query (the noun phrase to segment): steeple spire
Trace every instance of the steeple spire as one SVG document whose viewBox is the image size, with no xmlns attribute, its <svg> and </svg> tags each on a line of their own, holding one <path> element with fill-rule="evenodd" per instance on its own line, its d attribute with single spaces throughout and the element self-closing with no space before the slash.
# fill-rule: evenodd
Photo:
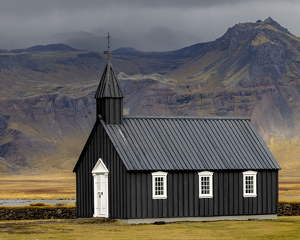
<svg viewBox="0 0 300 240">
<path fill-rule="evenodd" d="M 123 124 L 123 94 L 121 88 L 120 83 L 115 73 L 112 65 L 110 61 L 109 42 L 109 38 L 111 37 L 108 32 L 108 51 L 104 51 L 104 54 L 108 54 L 108 61 L 103 73 L 95 95 L 96 100 L 97 116 L 101 115 L 104 120 L 106 124 Z"/>
</svg>

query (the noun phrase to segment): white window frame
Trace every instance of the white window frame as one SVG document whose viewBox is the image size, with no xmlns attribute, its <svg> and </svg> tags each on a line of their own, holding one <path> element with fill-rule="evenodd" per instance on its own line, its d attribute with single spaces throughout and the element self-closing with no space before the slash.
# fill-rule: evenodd
<svg viewBox="0 0 300 240">
<path fill-rule="evenodd" d="M 243 196 L 246 197 L 256 197 L 257 195 L 257 172 L 253 171 L 247 171 L 243 172 Z M 246 177 L 253 177 L 253 193 L 246 193 Z"/>
<path fill-rule="evenodd" d="M 167 172 L 163 172 L 159 171 L 157 172 L 153 172 L 152 175 L 152 198 L 155 199 L 167 199 Z M 156 178 L 159 178 L 157 177 L 162 177 L 163 179 L 163 194 L 161 195 L 157 195 L 156 193 L 155 184 Z"/>
<path fill-rule="evenodd" d="M 199 198 L 212 198 L 213 196 L 213 172 L 208 171 L 204 171 L 202 172 L 198 172 L 199 180 Z M 209 191 L 208 195 L 207 193 L 202 193 L 202 177 L 208 177 L 209 179 L 209 183 L 210 189 L 209 187 Z"/>
</svg>

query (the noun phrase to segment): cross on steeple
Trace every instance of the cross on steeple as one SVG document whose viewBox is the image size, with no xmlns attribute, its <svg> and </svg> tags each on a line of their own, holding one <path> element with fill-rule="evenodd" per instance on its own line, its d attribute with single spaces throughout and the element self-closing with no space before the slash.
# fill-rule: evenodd
<svg viewBox="0 0 300 240">
<path fill-rule="evenodd" d="M 109 38 L 112 36 L 110 36 L 108 31 L 108 36 L 105 38 L 108 38 L 108 49 L 109 47 Z"/>
<path fill-rule="evenodd" d="M 110 50 L 109 52 L 110 47 L 109 40 L 111 36 L 110 37 L 109 33 L 108 31 L 108 36 L 105 38 L 108 38 L 108 51 L 104 51 L 104 54 L 108 54 L 108 60 L 110 60 Z"/>
</svg>

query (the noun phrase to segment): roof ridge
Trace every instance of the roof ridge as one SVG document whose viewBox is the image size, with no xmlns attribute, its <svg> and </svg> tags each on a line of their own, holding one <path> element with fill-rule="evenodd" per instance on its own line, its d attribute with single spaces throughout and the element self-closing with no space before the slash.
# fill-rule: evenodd
<svg viewBox="0 0 300 240">
<path fill-rule="evenodd" d="M 126 115 L 128 116 L 123 116 L 124 119 L 180 119 L 203 120 L 249 120 L 251 121 L 250 117 L 225 117 L 207 116 L 143 116 L 139 115 L 135 116 L 130 116 Z"/>
</svg>

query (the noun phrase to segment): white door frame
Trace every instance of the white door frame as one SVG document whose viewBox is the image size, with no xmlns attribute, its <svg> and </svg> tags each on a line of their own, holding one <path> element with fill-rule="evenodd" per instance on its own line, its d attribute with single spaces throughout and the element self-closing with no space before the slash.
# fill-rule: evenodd
<svg viewBox="0 0 300 240">
<path fill-rule="evenodd" d="M 92 174 L 94 182 L 94 213 L 93 217 L 103 217 L 108 218 L 109 216 L 108 191 L 108 174 L 109 172 L 102 160 L 100 157 L 92 171 Z"/>
</svg>

